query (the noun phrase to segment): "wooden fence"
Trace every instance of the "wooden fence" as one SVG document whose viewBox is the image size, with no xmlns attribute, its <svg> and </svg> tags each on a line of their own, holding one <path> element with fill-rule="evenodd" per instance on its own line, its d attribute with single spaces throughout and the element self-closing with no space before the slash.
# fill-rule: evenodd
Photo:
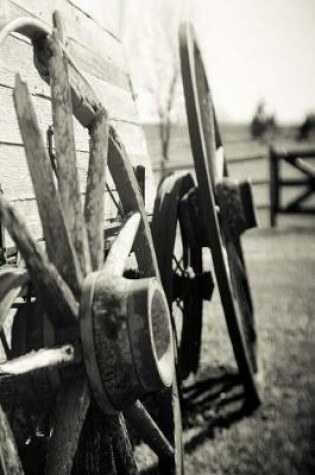
<svg viewBox="0 0 315 475">
<path fill-rule="evenodd" d="M 244 144 L 248 149 L 246 155 L 240 155 L 236 156 L 232 154 L 227 155 L 228 166 L 231 171 L 231 175 L 240 178 L 250 177 L 253 189 L 256 211 L 265 211 L 266 219 L 261 219 L 260 221 L 272 226 L 276 225 L 276 215 L 279 213 L 301 213 L 310 214 L 315 212 L 315 207 L 310 206 L 306 207 L 300 205 L 314 192 L 315 180 L 315 171 L 313 167 L 303 159 L 315 159 L 315 149 L 309 149 L 294 150 L 292 147 L 292 140 L 287 146 L 287 151 L 278 151 L 267 143 L 263 144 L 256 141 L 247 139 L 241 142 L 238 140 L 226 142 L 226 145 L 232 149 L 235 145 Z M 172 171 L 189 170 L 193 170 L 193 161 L 187 161 L 183 163 L 170 160 L 161 167 L 159 163 L 155 163 L 153 169 L 157 178 Z M 290 199 L 287 203 L 282 204 L 282 188 L 290 188 L 295 191 L 304 186 L 303 192 L 296 197 Z M 281 162 L 286 162 L 304 177 L 300 177 L 289 171 L 285 170 L 283 177 L 281 171 Z M 257 154 L 257 144 L 263 148 Z M 254 153 L 249 153 L 252 147 Z"/>
<path fill-rule="evenodd" d="M 315 214 L 315 206 L 305 206 L 305 202 L 311 195 L 315 193 L 315 168 L 308 162 L 304 159 L 315 159 L 315 149 L 300 151 L 302 150 L 279 151 L 271 147 L 269 157 L 270 181 L 270 218 L 271 226 L 276 226 L 277 214 Z M 282 203 L 282 189 L 289 188 L 302 189 L 302 192 L 292 198 L 285 204 Z M 292 170 L 297 171 L 300 176 L 288 177 L 284 177 L 282 171 L 282 167 L 284 163 L 288 164 Z"/>
</svg>

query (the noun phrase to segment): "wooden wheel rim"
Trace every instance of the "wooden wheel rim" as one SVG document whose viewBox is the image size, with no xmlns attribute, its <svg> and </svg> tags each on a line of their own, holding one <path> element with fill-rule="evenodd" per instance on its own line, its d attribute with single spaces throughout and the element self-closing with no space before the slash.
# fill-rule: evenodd
<svg viewBox="0 0 315 475">
<path fill-rule="evenodd" d="M 173 270 L 173 258 L 175 254 L 176 244 L 180 241 L 184 258 L 185 253 L 189 254 L 189 266 L 197 273 L 202 273 L 202 247 L 192 248 L 185 241 L 182 230 L 178 233 L 181 223 L 179 205 L 180 199 L 196 185 L 190 173 L 177 173 L 167 177 L 160 185 L 158 190 L 152 224 L 153 237 L 156 245 L 158 262 L 162 281 L 173 319 L 173 325 L 175 329 L 178 350 L 177 365 L 180 379 L 185 379 L 192 372 L 196 372 L 198 367 L 201 335 L 201 324 L 203 304 L 201 296 L 193 296 L 189 295 L 180 299 L 182 306 L 181 309 L 175 300 L 174 275 L 178 272 L 182 276 L 185 271 L 182 267 L 188 264 L 183 262 L 180 269 Z M 182 312 L 181 319 L 182 330 L 178 329 L 175 321 L 174 305 Z M 187 341 L 185 331 L 194 331 L 194 348 Z"/>
<path fill-rule="evenodd" d="M 215 180 L 227 173 L 226 162 L 221 169 L 222 174 L 216 172 L 216 146 L 222 146 L 219 130 L 214 115 L 214 109 L 209 86 L 206 76 L 199 47 L 197 43 L 192 25 L 188 23 L 181 24 L 179 35 L 181 66 L 187 115 L 190 139 L 200 194 L 200 204 L 203 217 L 206 236 L 207 241 L 212 253 L 213 262 L 222 304 L 234 353 L 248 399 L 256 405 L 260 399 L 255 379 L 254 370 L 246 343 L 243 328 L 243 324 L 238 303 L 234 295 L 224 240 L 218 219 L 214 189 Z M 204 97 L 200 85 L 200 74 L 203 82 L 202 86 L 207 93 L 207 98 Z M 205 102 L 206 103 L 207 116 L 203 115 Z M 197 73 L 199 73 L 199 84 L 197 78 Z M 206 136 L 206 131 L 211 136 Z"/>
</svg>

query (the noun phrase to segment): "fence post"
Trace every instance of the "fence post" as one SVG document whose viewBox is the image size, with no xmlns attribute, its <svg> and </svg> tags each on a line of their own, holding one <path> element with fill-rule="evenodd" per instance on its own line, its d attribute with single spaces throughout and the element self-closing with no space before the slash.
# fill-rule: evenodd
<svg viewBox="0 0 315 475">
<path fill-rule="evenodd" d="M 276 226 L 277 213 L 279 208 L 279 156 L 273 147 L 271 146 L 269 150 L 269 162 L 270 184 L 270 223 L 271 227 Z"/>
</svg>

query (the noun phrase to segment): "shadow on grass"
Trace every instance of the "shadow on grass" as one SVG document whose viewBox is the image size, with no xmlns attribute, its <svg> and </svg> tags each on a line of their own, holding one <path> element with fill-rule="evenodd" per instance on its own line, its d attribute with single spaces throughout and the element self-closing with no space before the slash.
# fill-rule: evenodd
<svg viewBox="0 0 315 475">
<path fill-rule="evenodd" d="M 216 428 L 226 428 L 240 420 L 250 415 L 254 409 L 248 403 L 245 397 L 244 391 L 238 375 L 233 369 L 227 368 L 209 368 L 207 372 L 208 376 L 190 385 L 184 386 L 182 390 L 183 429 L 187 437 L 185 437 L 185 453 L 190 453 L 194 451 L 198 445 L 202 444 L 207 439 L 214 438 Z"/>
<path fill-rule="evenodd" d="M 207 439 L 214 439 L 216 428 L 226 428 L 251 414 L 253 410 L 246 401 L 243 388 L 238 373 L 234 369 L 225 367 L 219 368 L 208 368 L 202 374 L 200 378 L 193 383 L 184 383 L 182 390 L 182 418 L 184 438 L 184 454 L 190 454 Z M 157 475 L 161 472 L 158 471 L 157 465 L 155 465 L 140 471 L 141 475 Z"/>
</svg>

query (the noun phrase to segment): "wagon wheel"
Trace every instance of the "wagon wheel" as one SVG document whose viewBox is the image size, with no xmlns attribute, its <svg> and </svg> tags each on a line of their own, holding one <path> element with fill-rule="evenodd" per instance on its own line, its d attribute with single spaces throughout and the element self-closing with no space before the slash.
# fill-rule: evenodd
<svg viewBox="0 0 315 475">
<path fill-rule="evenodd" d="M 45 379 L 54 379 L 53 394 L 35 408 L 21 400 L 21 421 L 26 427 L 25 437 L 14 417 L 11 429 L 9 421 L 13 413 L 0 411 L 0 472 L 16 474 L 28 473 L 67 474 L 120 473 L 131 474 L 138 473 L 129 432 L 125 422 L 156 454 L 160 474 L 183 474 L 180 409 L 174 370 L 174 349 L 168 305 L 161 285 L 150 229 L 138 185 L 129 160 L 113 129 L 109 127 L 107 115 L 91 89 L 64 52 L 55 29 L 52 36 L 39 21 L 20 19 L 5 26 L 0 33 L 0 44 L 11 31 L 23 33 L 33 41 L 36 62 L 43 77 L 50 82 L 57 164 L 57 186 L 27 85 L 17 75 L 14 90 L 15 107 L 45 238 L 45 250 L 34 241 L 23 221 L 8 202 L 0 196 L 0 217 L 26 263 L 26 269 L 9 266 L 1 269 L 0 316 L 1 328 L 17 298 L 26 291 L 32 311 L 18 303 L 28 318 L 19 315 L 19 320 L 38 319 L 36 346 L 40 342 L 46 346 L 24 354 L 18 343 L 9 348 L 8 361 L 0 365 L 0 401 L 3 407 L 13 402 L 9 391 L 15 391 L 22 400 L 24 386 L 46 384 Z M 106 161 L 117 189 L 124 213 L 104 265 L 104 198 Z M 77 176 L 72 112 L 90 134 L 90 151 L 84 211 L 82 207 Z M 40 438 L 43 456 L 36 468 L 30 467 L 24 454 L 27 445 L 31 445 L 40 459 L 36 444 Z M 131 251 L 136 255 L 138 279 L 125 278 Z M 155 405 L 152 418 L 144 404 L 148 394 Z M 23 334 L 20 323 L 13 323 L 13 333 Z M 37 337 L 48 323 L 48 338 Z M 32 395 L 41 400 L 42 393 L 35 391 Z"/>
<path fill-rule="evenodd" d="M 204 229 L 203 241 L 211 250 L 215 272 L 227 325 L 235 356 L 248 400 L 251 404 L 256 405 L 260 400 L 257 382 L 256 336 L 252 301 L 249 282 L 241 246 L 240 235 L 244 230 L 255 225 L 254 211 L 250 187 L 247 182 L 241 184 L 227 177 L 227 167 L 219 129 L 216 119 L 210 90 L 198 45 L 196 41 L 192 25 L 182 24 L 180 30 L 180 48 L 181 64 L 189 131 L 199 191 L 199 199 Z"/>
<path fill-rule="evenodd" d="M 178 373 L 181 380 L 185 379 L 192 373 L 197 373 L 200 355 L 202 327 L 203 299 L 210 300 L 213 288 L 212 278 L 210 272 L 203 272 L 203 265 L 202 248 L 199 243 L 191 238 L 190 228 L 191 223 L 188 216 L 189 196 L 195 187 L 195 182 L 189 173 L 176 173 L 165 178 L 159 186 L 157 194 L 151 227 L 163 286 L 166 294 L 176 330 L 178 351 L 177 362 Z M 195 211 L 190 205 L 190 211 Z"/>
</svg>

